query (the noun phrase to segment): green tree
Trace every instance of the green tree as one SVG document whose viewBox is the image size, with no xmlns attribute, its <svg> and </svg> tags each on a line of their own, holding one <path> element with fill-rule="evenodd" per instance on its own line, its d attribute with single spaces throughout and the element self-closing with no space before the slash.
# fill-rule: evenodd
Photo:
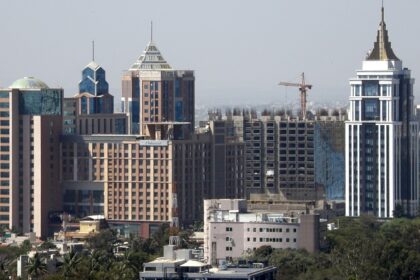
<svg viewBox="0 0 420 280">
<path fill-rule="evenodd" d="M 57 248 L 52 242 L 48 240 L 49 241 L 46 241 L 41 244 L 36 248 L 43 251 L 46 250 L 53 249 L 57 249 Z"/>
<path fill-rule="evenodd" d="M 64 254 L 63 263 L 60 269 L 62 274 L 63 275 L 65 279 L 72 279 L 72 278 L 76 273 L 78 266 L 78 265 L 81 261 L 81 258 L 79 254 L 74 252 L 70 252 L 65 255 Z"/>
<path fill-rule="evenodd" d="M 103 231 L 102 231 L 88 239 L 87 243 L 90 250 L 101 250 L 112 254 L 113 246 L 117 241 L 117 234 L 115 230 L 111 229 L 107 229 Z"/>
<path fill-rule="evenodd" d="M 29 259 L 29 262 L 27 266 L 28 274 L 31 278 L 32 279 L 39 279 L 39 277 L 47 273 L 47 267 L 42 258 L 37 252 L 33 257 Z"/>
<path fill-rule="evenodd" d="M 20 248 L 20 254 L 26 254 L 32 249 L 32 245 L 29 240 L 24 240 L 21 245 Z"/>
</svg>

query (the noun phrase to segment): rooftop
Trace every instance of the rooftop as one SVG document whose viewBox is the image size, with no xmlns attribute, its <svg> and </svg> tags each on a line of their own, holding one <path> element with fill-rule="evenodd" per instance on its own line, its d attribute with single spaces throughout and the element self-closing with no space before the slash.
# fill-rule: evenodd
<svg viewBox="0 0 420 280">
<path fill-rule="evenodd" d="M 392 50 L 391 43 L 389 40 L 388 33 L 384 19 L 384 7 L 382 7 L 381 12 L 381 17 L 382 15 L 381 21 L 379 25 L 379 29 L 378 29 L 376 42 L 374 43 L 374 47 L 367 57 L 366 60 L 377 60 L 381 61 L 394 60 L 399 60 L 399 59 Z"/>
<path fill-rule="evenodd" d="M 24 78 L 14 81 L 9 87 L 9 88 L 16 89 L 46 89 L 50 88 L 47 86 L 47 84 L 40 80 L 33 77 L 24 77 Z"/>
<path fill-rule="evenodd" d="M 130 70 L 171 70 L 172 68 L 163 57 L 161 53 L 153 41 L 150 41 L 146 47 L 146 48 L 137 60 L 131 67 Z"/>
</svg>

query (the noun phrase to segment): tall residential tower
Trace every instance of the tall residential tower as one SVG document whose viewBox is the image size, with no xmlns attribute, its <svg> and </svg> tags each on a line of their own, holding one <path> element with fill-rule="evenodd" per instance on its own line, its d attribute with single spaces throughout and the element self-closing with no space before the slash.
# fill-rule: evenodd
<svg viewBox="0 0 420 280">
<path fill-rule="evenodd" d="M 396 56 L 391 47 L 384 19 L 384 10 L 382 7 L 382 17 L 373 50 L 368 55 L 363 62 L 362 70 L 357 71 L 357 77 L 350 80 L 351 92 L 350 99 L 349 120 L 346 125 L 346 216 L 360 216 L 363 212 L 384 218 L 393 217 L 397 205 L 401 206 L 404 212 L 409 215 L 415 214 L 418 208 L 418 197 L 419 193 L 417 176 L 418 172 L 418 124 L 415 119 L 413 105 L 413 88 L 414 80 L 409 69 L 403 68 L 401 60 Z"/>
</svg>

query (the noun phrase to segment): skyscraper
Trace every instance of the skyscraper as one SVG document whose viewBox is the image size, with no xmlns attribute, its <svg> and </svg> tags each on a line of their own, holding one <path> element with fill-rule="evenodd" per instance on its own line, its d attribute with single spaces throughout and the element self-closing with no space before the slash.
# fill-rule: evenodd
<svg viewBox="0 0 420 280">
<path fill-rule="evenodd" d="M 59 146 L 59 138 L 62 132 L 62 109 L 63 89 L 50 89 L 44 82 L 32 77 L 27 77 L 15 81 L 8 89 L 0 89 L 0 217 L 0 224 L 21 232 L 35 232 L 37 237 L 45 237 L 50 234 L 48 225 L 50 212 L 61 210 L 61 202 L 59 198 L 61 193 L 59 178 L 60 169 Z"/>
<path fill-rule="evenodd" d="M 113 113 L 113 102 L 114 98 L 109 92 L 109 88 L 108 83 L 105 78 L 105 70 L 99 65 L 94 61 L 92 61 L 83 69 L 82 74 L 82 79 L 79 83 L 79 94 L 75 96 L 80 98 L 80 114 L 110 113 Z"/>
<path fill-rule="evenodd" d="M 127 118 L 125 114 L 114 114 L 114 97 L 109 92 L 109 86 L 105 76 L 105 70 L 93 59 L 82 71 L 82 78 L 79 84 L 79 92 L 73 97 L 65 98 L 63 104 L 63 128 L 64 134 L 119 134 L 126 133 L 126 126 Z"/>
<path fill-rule="evenodd" d="M 129 133 L 136 134 L 149 135 L 147 124 L 154 124 L 164 122 L 188 122 L 190 125 L 184 126 L 182 130 L 178 132 L 177 138 L 188 138 L 187 136 L 194 131 L 195 112 L 194 109 L 195 80 L 193 71 L 188 71 L 174 70 L 166 61 L 157 47 L 155 43 L 151 40 L 142 54 L 123 76 L 122 81 L 122 111 L 128 114 Z"/>
<path fill-rule="evenodd" d="M 364 213 L 372 214 L 378 217 L 393 217 L 397 205 L 401 206 L 405 213 L 411 215 L 415 214 L 418 208 L 418 197 L 419 193 L 417 175 L 418 177 L 418 126 L 413 113 L 413 88 L 414 80 L 409 69 L 403 68 L 401 60 L 396 56 L 391 47 L 384 19 L 384 10 L 382 7 L 382 17 L 373 50 L 367 56 L 363 63 L 362 70 L 357 71 L 357 77 L 350 80 L 351 93 L 350 98 L 349 121 L 345 124 L 346 135 L 346 216 L 358 216 Z"/>
</svg>

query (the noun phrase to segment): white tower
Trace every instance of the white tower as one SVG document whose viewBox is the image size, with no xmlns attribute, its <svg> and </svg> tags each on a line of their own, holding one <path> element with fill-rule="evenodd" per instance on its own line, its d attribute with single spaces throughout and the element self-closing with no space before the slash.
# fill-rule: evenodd
<svg viewBox="0 0 420 280">
<path fill-rule="evenodd" d="M 380 23 L 374 48 L 363 62 L 362 70 L 357 71 L 357 77 L 350 80 L 351 92 L 350 97 L 349 120 L 346 124 L 346 194 L 346 216 L 357 216 L 366 213 L 385 218 L 393 217 L 396 206 L 406 214 L 413 215 L 417 213 L 419 192 L 417 176 L 418 176 L 418 124 L 414 117 L 413 96 L 413 81 L 410 70 L 402 67 L 402 62 L 393 52 L 384 20 L 384 10 L 382 6 L 382 19 Z"/>
</svg>

